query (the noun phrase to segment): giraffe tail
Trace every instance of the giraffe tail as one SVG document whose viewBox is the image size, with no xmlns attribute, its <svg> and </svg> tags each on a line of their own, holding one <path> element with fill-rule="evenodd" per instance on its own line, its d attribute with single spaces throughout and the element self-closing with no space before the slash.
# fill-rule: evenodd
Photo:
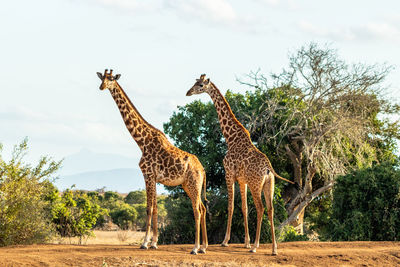
<svg viewBox="0 0 400 267">
<path fill-rule="evenodd" d="M 203 187 L 204 201 L 206 205 L 207 209 L 208 209 L 208 205 L 209 201 L 207 200 L 206 193 L 206 175 L 204 172 Z"/>
<path fill-rule="evenodd" d="M 290 183 L 292 184 L 296 184 L 295 183 L 289 180 L 282 177 L 276 173 L 271 164 L 271 163 L 268 158 L 265 154 L 263 154 L 266 159 L 267 163 L 269 168 L 268 168 L 274 175 L 275 176 L 280 179 Z"/>
<path fill-rule="evenodd" d="M 272 171 L 275 176 L 276 177 L 287 182 L 291 183 L 292 184 L 296 184 L 294 182 L 282 177 L 279 175 L 273 170 L 274 171 Z"/>
</svg>

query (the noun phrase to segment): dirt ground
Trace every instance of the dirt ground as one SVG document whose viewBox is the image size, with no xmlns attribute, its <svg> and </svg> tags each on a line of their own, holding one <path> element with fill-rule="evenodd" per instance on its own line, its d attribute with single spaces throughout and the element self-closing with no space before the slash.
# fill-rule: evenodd
<svg viewBox="0 0 400 267">
<path fill-rule="evenodd" d="M 400 266 L 400 242 L 293 242 L 278 244 L 278 256 L 271 256 L 271 244 L 262 244 L 255 254 L 251 253 L 240 244 L 232 244 L 227 248 L 216 245 L 209 246 L 206 254 L 189 255 L 193 245 L 160 245 L 158 250 L 140 250 L 137 245 L 72 245 L 58 244 L 5 247 L 0 248 L 0 266 Z"/>
</svg>

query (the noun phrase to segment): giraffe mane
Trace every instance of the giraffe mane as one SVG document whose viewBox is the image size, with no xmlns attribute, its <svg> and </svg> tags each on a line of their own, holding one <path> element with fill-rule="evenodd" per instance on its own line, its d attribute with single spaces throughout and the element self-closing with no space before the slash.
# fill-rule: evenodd
<svg viewBox="0 0 400 267">
<path fill-rule="evenodd" d="M 119 87 L 120 88 L 123 95 L 127 100 L 130 105 L 136 113 L 149 127 L 158 132 L 167 139 L 167 138 L 163 132 L 152 125 L 144 119 L 140 113 L 136 108 L 120 85 L 117 83 Z"/>
<path fill-rule="evenodd" d="M 236 117 L 232 111 L 230 106 L 226 99 L 222 94 L 218 88 L 217 88 L 213 82 L 211 82 L 212 86 L 216 89 L 216 91 L 222 98 L 228 109 L 228 111 L 231 115 L 233 119 L 233 120 L 238 126 L 242 128 L 242 129 L 249 137 L 250 139 L 250 134 L 248 130 L 238 121 Z"/>
</svg>

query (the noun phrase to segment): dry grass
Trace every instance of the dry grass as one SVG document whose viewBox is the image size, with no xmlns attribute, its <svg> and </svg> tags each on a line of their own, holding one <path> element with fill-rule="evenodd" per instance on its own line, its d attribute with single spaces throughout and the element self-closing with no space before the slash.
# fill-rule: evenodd
<svg viewBox="0 0 400 267">
<path fill-rule="evenodd" d="M 137 231 L 106 231 L 94 230 L 94 236 L 86 239 L 82 239 L 82 244 L 93 245 L 91 244 L 108 245 L 121 245 L 119 244 L 128 245 L 139 245 L 143 241 L 145 233 Z M 51 243 L 62 244 L 79 244 L 79 238 L 75 237 L 76 238 L 58 238 Z"/>
<path fill-rule="evenodd" d="M 126 242 L 129 238 L 129 233 L 130 235 L 129 231 L 125 230 L 121 230 L 117 232 L 117 236 L 118 240 L 122 243 Z"/>
</svg>

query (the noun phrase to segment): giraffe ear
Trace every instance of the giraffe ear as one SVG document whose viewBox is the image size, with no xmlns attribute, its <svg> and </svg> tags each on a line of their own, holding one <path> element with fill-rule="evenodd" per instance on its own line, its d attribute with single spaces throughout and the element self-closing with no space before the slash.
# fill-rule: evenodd
<svg viewBox="0 0 400 267">
<path fill-rule="evenodd" d="M 115 77 L 115 80 L 118 80 L 120 78 L 121 74 L 116 74 L 118 75 L 115 75 L 114 79 Z"/>
<path fill-rule="evenodd" d="M 99 72 L 97 72 L 97 76 L 102 80 L 103 80 L 103 77 L 101 73 Z"/>
<path fill-rule="evenodd" d="M 206 84 L 209 84 L 210 83 L 210 79 L 209 78 L 206 80 Z"/>
</svg>

